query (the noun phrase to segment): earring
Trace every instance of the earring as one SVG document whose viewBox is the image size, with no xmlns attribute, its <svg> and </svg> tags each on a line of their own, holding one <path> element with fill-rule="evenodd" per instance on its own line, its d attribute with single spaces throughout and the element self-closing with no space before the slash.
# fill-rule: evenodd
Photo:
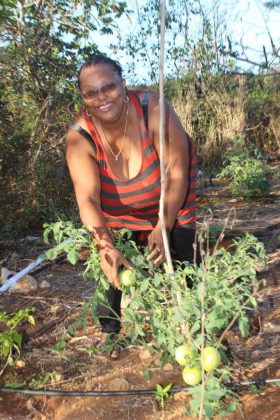
<svg viewBox="0 0 280 420">
<path fill-rule="evenodd" d="M 126 94 L 124 98 L 124 103 L 128 103 L 130 99 L 129 98 Z"/>
<path fill-rule="evenodd" d="M 86 108 L 86 112 L 85 110 L 87 116 L 90 117 L 91 117 L 91 113 L 90 115 L 88 111 Z"/>
</svg>

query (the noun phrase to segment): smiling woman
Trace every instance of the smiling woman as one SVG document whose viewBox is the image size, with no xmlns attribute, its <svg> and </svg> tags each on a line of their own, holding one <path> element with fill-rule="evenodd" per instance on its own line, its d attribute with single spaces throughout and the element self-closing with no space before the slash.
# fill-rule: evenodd
<svg viewBox="0 0 280 420">
<path fill-rule="evenodd" d="M 96 55 L 83 65 L 79 73 L 79 86 L 85 107 L 77 113 L 66 137 L 66 156 L 74 188 L 82 222 L 92 234 L 93 240 L 99 251 L 102 269 L 112 285 L 108 293 L 108 302 L 114 312 L 101 308 L 100 313 L 100 321 L 104 333 L 118 332 L 120 328 L 120 321 L 114 318 L 116 313 L 120 317 L 121 288 L 119 282 L 118 273 L 120 265 L 132 270 L 132 265 L 114 245 L 108 228 L 126 228 L 132 230 L 132 238 L 140 245 L 148 246 L 150 253 L 148 258 L 156 265 L 161 264 L 165 259 L 163 241 L 158 214 L 161 184 L 160 180 L 159 143 L 159 99 L 157 94 L 140 90 L 127 90 L 120 65 L 104 55 Z M 167 187 L 165 205 L 165 222 L 169 236 L 172 256 L 175 260 L 184 261 L 193 259 L 193 245 L 195 233 L 195 199 L 196 159 L 194 147 L 171 106 L 166 102 L 165 107 L 166 130 L 165 141 L 166 154 L 165 167 L 171 162 L 167 178 Z M 147 119 L 143 113 L 143 102 L 147 110 Z"/>
</svg>

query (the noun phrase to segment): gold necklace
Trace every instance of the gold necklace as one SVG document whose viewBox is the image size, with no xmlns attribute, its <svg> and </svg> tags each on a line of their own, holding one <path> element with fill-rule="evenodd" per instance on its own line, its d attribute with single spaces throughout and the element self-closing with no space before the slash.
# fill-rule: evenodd
<svg viewBox="0 0 280 420">
<path fill-rule="evenodd" d="M 122 142 L 119 152 L 116 155 L 113 151 L 108 141 L 104 130 L 101 124 L 100 120 L 98 120 L 103 136 L 106 143 L 110 151 L 114 157 L 117 162 L 120 155 L 122 152 L 123 147 L 127 129 L 128 115 L 128 105 L 127 107 L 126 116 L 125 127 Z"/>
</svg>

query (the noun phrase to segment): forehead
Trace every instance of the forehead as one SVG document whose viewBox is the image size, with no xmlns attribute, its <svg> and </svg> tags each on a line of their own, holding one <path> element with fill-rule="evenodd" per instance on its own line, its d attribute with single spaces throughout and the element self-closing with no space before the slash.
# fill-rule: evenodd
<svg viewBox="0 0 280 420">
<path fill-rule="evenodd" d="M 89 66 L 83 68 L 80 74 L 80 83 L 81 87 L 85 86 L 90 86 L 94 87 L 95 86 L 97 87 L 103 84 L 103 82 L 118 81 L 119 77 L 118 73 L 113 69 L 113 67 L 107 64 L 98 64 Z"/>
</svg>

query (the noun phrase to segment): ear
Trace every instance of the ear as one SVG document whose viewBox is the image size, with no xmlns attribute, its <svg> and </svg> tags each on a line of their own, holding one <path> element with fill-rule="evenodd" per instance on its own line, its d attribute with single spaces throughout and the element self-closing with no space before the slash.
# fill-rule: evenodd
<svg viewBox="0 0 280 420">
<path fill-rule="evenodd" d="M 125 92 L 126 90 L 126 83 L 125 79 L 122 79 L 122 86 L 124 90 Z"/>
</svg>

